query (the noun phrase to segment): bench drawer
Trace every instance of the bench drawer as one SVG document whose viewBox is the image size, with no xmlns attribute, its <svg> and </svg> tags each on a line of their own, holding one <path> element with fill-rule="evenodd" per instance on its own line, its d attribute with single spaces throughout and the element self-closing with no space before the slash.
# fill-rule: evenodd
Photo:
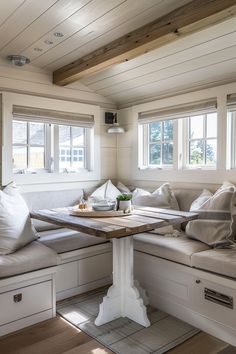
<svg viewBox="0 0 236 354">
<path fill-rule="evenodd" d="M 0 326 L 32 315 L 52 308 L 53 306 L 52 285 L 52 281 L 48 280 L 50 281 L 46 281 L 6 292 L 0 294 Z"/>
<path fill-rule="evenodd" d="M 234 328 L 236 325 L 236 290 L 214 282 L 201 278 L 196 278 L 192 290 L 191 297 L 193 301 L 193 307 L 196 312 L 200 313 L 206 317 L 210 318 L 220 323 L 223 323 L 229 326 Z"/>
</svg>

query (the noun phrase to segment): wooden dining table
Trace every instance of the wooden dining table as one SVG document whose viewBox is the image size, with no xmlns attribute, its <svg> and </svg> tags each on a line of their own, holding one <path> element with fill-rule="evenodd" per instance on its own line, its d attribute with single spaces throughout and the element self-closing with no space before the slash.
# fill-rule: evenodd
<svg viewBox="0 0 236 354">
<path fill-rule="evenodd" d="M 134 207 L 133 213 L 116 217 L 82 217 L 73 212 L 74 208 L 62 208 L 33 211 L 31 213 L 31 218 L 55 224 L 59 226 L 86 233 L 86 234 L 111 240 L 113 247 L 113 283 L 108 290 L 107 294 L 100 305 L 99 313 L 94 323 L 99 326 L 120 317 L 126 317 L 146 327 L 150 326 L 150 322 L 147 316 L 147 312 L 146 308 L 147 300 L 145 290 L 141 288 L 137 281 L 134 281 L 133 266 L 134 255 L 133 244 L 133 236 L 137 234 L 150 231 L 165 226 L 172 224 L 178 224 L 195 219 L 199 216 L 196 213 L 149 207 Z"/>
</svg>

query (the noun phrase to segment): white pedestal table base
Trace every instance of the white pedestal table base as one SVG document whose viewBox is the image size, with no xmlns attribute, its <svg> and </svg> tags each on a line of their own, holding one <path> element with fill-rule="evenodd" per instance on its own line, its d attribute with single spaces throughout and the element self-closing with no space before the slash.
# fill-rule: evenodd
<svg viewBox="0 0 236 354">
<path fill-rule="evenodd" d="M 99 313 L 95 321 L 95 325 L 99 326 L 120 317 L 126 317 L 146 327 L 151 326 L 147 316 L 146 305 L 148 302 L 145 292 L 133 278 L 133 236 L 129 236 L 122 238 L 116 238 L 112 239 L 113 247 L 113 285 L 108 290 L 107 295 L 103 298 L 103 302 L 100 304 Z"/>
</svg>

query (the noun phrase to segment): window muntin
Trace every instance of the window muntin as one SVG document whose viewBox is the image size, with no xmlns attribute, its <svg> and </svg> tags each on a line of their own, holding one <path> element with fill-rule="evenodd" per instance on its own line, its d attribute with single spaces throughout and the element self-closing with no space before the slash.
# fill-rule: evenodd
<svg viewBox="0 0 236 354">
<path fill-rule="evenodd" d="M 76 169 L 85 168 L 86 161 L 85 157 L 86 147 L 86 128 L 66 126 L 64 125 L 59 125 L 59 168 L 62 172 L 64 168 L 65 169 Z"/>
<path fill-rule="evenodd" d="M 148 124 L 148 135 L 149 139 L 148 144 L 149 158 L 148 165 L 153 166 L 173 165 L 173 121 L 169 120 L 166 120 L 161 122 L 153 122 Z"/>
<path fill-rule="evenodd" d="M 37 173 L 41 171 L 48 172 L 78 172 L 82 169 L 86 169 L 90 161 L 87 161 L 88 152 L 90 147 L 90 139 L 91 129 L 82 127 L 41 123 L 18 120 L 13 120 L 13 173 Z"/>
<path fill-rule="evenodd" d="M 187 118 L 188 122 L 188 126 L 187 151 L 188 151 L 187 158 L 187 165 L 192 168 L 197 167 L 215 167 L 217 159 L 217 113 L 213 111 L 213 113 L 197 115 Z"/>
<path fill-rule="evenodd" d="M 167 120 L 163 121 L 155 121 L 150 123 L 139 125 L 142 132 L 140 138 L 140 143 L 142 140 L 142 148 L 140 166 L 149 167 L 156 167 L 160 168 L 171 167 L 173 166 L 173 143 L 174 129 L 174 125 L 172 120 Z"/>
<path fill-rule="evenodd" d="M 46 149 L 45 138 L 45 123 L 39 123 L 19 121 L 13 121 L 13 169 L 16 173 L 16 171 L 28 169 L 28 170 L 41 169 L 45 169 L 45 153 Z"/>
</svg>

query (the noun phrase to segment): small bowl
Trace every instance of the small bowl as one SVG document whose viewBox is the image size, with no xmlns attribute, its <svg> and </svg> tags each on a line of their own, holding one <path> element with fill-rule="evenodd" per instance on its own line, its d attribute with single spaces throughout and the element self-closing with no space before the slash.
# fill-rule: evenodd
<svg viewBox="0 0 236 354">
<path fill-rule="evenodd" d="M 93 210 L 98 211 L 110 211 L 114 209 L 115 204 L 113 203 L 109 203 L 107 204 L 93 204 L 92 206 Z"/>
</svg>

